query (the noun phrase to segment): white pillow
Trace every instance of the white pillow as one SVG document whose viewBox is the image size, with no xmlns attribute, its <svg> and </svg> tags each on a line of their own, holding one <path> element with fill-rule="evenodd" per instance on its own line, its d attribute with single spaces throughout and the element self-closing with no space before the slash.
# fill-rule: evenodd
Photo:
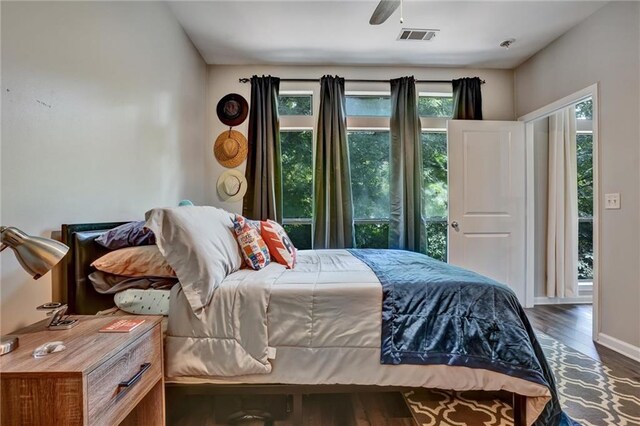
<svg viewBox="0 0 640 426">
<path fill-rule="evenodd" d="M 209 304 L 215 290 L 226 276 L 240 269 L 242 262 L 241 253 L 235 238 L 231 214 L 221 209 L 205 206 L 181 206 L 183 207 L 153 209 L 146 214 L 146 226 L 154 232 L 159 249 L 175 272 L 192 310 L 196 314 Z"/>
</svg>

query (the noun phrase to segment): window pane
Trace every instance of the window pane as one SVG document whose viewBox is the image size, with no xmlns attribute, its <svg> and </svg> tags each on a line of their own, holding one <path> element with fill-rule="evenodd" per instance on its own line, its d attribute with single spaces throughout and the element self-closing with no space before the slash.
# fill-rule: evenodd
<svg viewBox="0 0 640 426">
<path fill-rule="evenodd" d="M 348 138 L 354 215 L 355 219 L 379 218 L 389 218 L 389 212 L 389 131 L 349 131 Z"/>
<path fill-rule="evenodd" d="M 422 132 L 423 164 L 423 187 L 424 195 L 423 199 L 424 215 L 427 218 L 446 218 L 448 214 L 448 194 L 447 171 L 447 137 L 446 132 Z"/>
<path fill-rule="evenodd" d="M 281 131 L 281 149 L 283 184 L 283 218 L 312 218 L 312 181 L 313 177 L 312 160 L 312 131 L 307 129 L 302 131 Z"/>
<path fill-rule="evenodd" d="M 348 116 L 390 116 L 391 112 L 390 100 L 389 96 L 346 96 L 346 112 Z"/>
<path fill-rule="evenodd" d="M 576 105 L 576 118 L 581 119 L 592 120 L 593 116 L 592 112 L 593 104 L 591 99 L 589 99 Z"/>
<path fill-rule="evenodd" d="M 418 106 L 419 115 L 425 117 L 453 117 L 453 100 L 451 96 L 420 96 Z"/>
<path fill-rule="evenodd" d="M 308 116 L 312 115 L 312 95 L 280 95 L 278 101 L 278 111 L 281 116 L 287 115 L 300 116 Z"/>
<path fill-rule="evenodd" d="M 435 259 L 445 262 L 447 262 L 447 236 L 448 224 L 446 219 L 439 221 L 427 221 L 427 255 Z"/>
<path fill-rule="evenodd" d="M 284 224 L 283 226 L 289 237 L 294 246 L 298 249 L 304 250 L 305 249 L 311 249 L 312 245 L 311 241 L 312 237 L 311 235 L 312 225 L 310 224 Z"/>
<path fill-rule="evenodd" d="M 579 221 L 578 232 L 578 279 L 582 280 L 587 279 L 593 279 L 593 224 L 592 220 L 583 220 Z"/>
<path fill-rule="evenodd" d="M 389 227 L 388 223 L 377 223 L 373 224 L 355 224 L 355 228 L 356 248 L 379 248 L 384 249 L 388 248 L 388 235 Z"/>
<path fill-rule="evenodd" d="M 423 214 L 427 221 L 427 255 L 443 262 L 447 262 L 447 230 L 448 204 L 447 137 L 446 132 L 422 132 L 423 176 Z"/>
<path fill-rule="evenodd" d="M 578 195 L 578 207 L 579 217 L 593 217 L 593 138 L 592 134 L 577 134 L 577 173 L 578 181 L 577 185 Z"/>
</svg>

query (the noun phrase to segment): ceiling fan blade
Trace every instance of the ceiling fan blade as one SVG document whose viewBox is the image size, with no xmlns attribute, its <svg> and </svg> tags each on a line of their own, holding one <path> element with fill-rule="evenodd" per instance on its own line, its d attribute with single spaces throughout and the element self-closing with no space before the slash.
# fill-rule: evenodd
<svg viewBox="0 0 640 426">
<path fill-rule="evenodd" d="M 379 25 L 385 22 L 393 13 L 400 5 L 401 1 L 399 0 L 381 0 L 374 11 L 369 22 L 372 25 Z"/>
</svg>

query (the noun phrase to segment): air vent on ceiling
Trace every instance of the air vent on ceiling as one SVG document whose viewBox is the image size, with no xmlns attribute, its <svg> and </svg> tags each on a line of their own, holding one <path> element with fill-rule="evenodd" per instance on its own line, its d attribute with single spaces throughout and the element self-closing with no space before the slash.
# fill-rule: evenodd
<svg viewBox="0 0 640 426">
<path fill-rule="evenodd" d="M 436 35 L 439 30 L 433 29 L 419 29 L 403 28 L 400 33 L 397 40 L 406 41 L 431 41 Z"/>
</svg>

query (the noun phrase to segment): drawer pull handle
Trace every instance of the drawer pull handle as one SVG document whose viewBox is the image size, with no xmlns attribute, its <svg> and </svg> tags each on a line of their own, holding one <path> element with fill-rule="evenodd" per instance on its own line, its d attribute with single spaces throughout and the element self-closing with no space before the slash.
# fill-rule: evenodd
<svg viewBox="0 0 640 426">
<path fill-rule="evenodd" d="M 127 390 L 140 380 L 143 374 L 151 367 L 151 363 L 146 363 L 141 365 L 140 370 L 132 377 L 128 381 L 120 382 L 118 385 L 119 393 Z"/>
</svg>

